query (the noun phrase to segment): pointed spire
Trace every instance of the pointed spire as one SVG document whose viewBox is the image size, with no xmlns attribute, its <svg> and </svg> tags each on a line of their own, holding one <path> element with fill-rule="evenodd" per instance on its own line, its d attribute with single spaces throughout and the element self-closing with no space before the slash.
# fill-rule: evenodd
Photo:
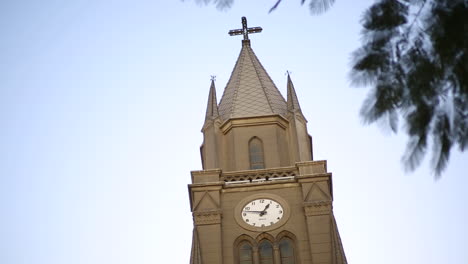
<svg viewBox="0 0 468 264">
<path fill-rule="evenodd" d="M 242 48 L 233 71 L 224 91 L 223 95 L 219 104 L 219 112 L 221 120 L 227 120 L 231 118 L 251 117 L 278 114 L 286 114 L 287 110 L 286 101 L 281 94 L 251 48 L 248 42 L 243 42 Z"/>
<path fill-rule="evenodd" d="M 287 71 L 287 107 L 288 111 L 297 111 L 301 113 L 302 114 L 298 99 L 295 91 L 294 86 L 290 77 L 290 73 L 291 72 Z"/>
<path fill-rule="evenodd" d="M 208 99 L 206 113 L 205 120 L 212 120 L 218 117 L 219 115 L 217 103 L 216 91 L 215 86 L 215 78 L 213 75 L 211 79 L 211 84 Z"/>
</svg>

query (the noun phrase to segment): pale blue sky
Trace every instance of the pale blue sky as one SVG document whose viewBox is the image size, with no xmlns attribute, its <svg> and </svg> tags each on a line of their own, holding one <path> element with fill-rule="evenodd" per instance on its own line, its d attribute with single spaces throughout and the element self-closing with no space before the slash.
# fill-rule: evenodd
<svg viewBox="0 0 468 264">
<path fill-rule="evenodd" d="M 147 0 L 123 1 L 57 1 L 1 1 L 0 9 L 0 182 L 0 264 L 110 264 L 189 263 L 192 223 L 187 189 L 191 170 L 202 169 L 198 150 L 202 140 L 201 132 L 211 75 L 218 75 L 216 84 L 219 100 L 240 51 L 241 37 L 228 37 L 228 30 L 241 27 L 240 16 L 247 16 L 249 26 L 263 26 L 264 32 L 251 36 L 254 51 L 280 90 L 285 94 L 286 70 L 290 70 L 314 143 L 315 160 L 326 159 L 333 175 L 334 209 L 349 264 L 440 263 L 468 263 L 468 191 L 467 154 L 454 151 L 449 166 L 441 179 L 435 182 L 428 168 L 428 159 L 415 173 L 405 174 L 400 162 L 406 141 L 405 135 L 391 135 L 376 126 L 363 126 L 357 114 L 368 89 L 350 87 L 348 77 L 350 53 L 359 46 L 359 20 L 363 11 L 372 1 L 338 1 L 329 12 L 321 16 L 311 16 L 306 8 L 299 5 L 300 0 L 284 1 L 275 13 L 267 14 L 274 1 L 237 0 L 231 10 L 219 11 L 213 6 L 200 6 L 193 2 Z"/>
</svg>

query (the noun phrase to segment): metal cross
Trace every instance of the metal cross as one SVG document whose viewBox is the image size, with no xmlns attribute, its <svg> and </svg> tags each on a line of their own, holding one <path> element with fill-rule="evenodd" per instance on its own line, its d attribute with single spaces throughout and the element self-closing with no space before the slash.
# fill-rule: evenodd
<svg viewBox="0 0 468 264">
<path fill-rule="evenodd" d="M 213 81 L 216 81 L 216 75 L 211 75 L 211 79 L 209 80 Z"/>
<path fill-rule="evenodd" d="M 248 36 L 249 33 L 259 33 L 263 30 L 262 29 L 261 27 L 254 27 L 248 28 L 247 25 L 247 21 L 246 17 L 242 17 L 242 24 L 243 28 L 241 29 L 230 30 L 229 32 L 228 32 L 230 36 L 239 35 L 243 34 L 244 40 L 248 40 L 249 39 Z"/>
</svg>

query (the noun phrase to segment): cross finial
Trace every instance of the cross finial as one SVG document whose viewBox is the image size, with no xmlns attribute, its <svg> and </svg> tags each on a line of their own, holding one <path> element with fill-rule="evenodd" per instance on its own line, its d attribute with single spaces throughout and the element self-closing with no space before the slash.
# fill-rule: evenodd
<svg viewBox="0 0 468 264">
<path fill-rule="evenodd" d="M 288 70 L 287 70 L 285 74 L 285 75 L 289 75 L 288 76 L 292 74 L 292 72 Z"/>
<path fill-rule="evenodd" d="M 216 81 L 216 75 L 211 75 L 210 81 L 211 80 L 212 81 Z"/>
<path fill-rule="evenodd" d="M 232 36 L 236 35 L 240 35 L 242 34 L 244 38 L 243 39 L 245 40 L 249 40 L 248 35 L 250 33 L 258 33 L 262 31 L 262 28 L 260 27 L 254 27 L 248 28 L 247 25 L 247 21 L 246 17 L 242 17 L 242 29 L 239 29 L 231 30 L 227 33 Z"/>
</svg>

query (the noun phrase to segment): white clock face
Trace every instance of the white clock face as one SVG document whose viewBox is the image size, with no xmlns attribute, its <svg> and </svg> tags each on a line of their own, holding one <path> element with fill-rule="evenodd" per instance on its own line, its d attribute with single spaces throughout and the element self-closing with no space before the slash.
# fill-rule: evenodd
<svg viewBox="0 0 468 264">
<path fill-rule="evenodd" d="M 241 215 L 244 222 L 249 225 L 256 227 L 265 227 L 273 225 L 282 219 L 284 212 L 283 208 L 280 203 L 273 200 L 264 198 L 259 198 L 261 199 L 256 199 L 249 202 L 242 208 Z"/>
</svg>

